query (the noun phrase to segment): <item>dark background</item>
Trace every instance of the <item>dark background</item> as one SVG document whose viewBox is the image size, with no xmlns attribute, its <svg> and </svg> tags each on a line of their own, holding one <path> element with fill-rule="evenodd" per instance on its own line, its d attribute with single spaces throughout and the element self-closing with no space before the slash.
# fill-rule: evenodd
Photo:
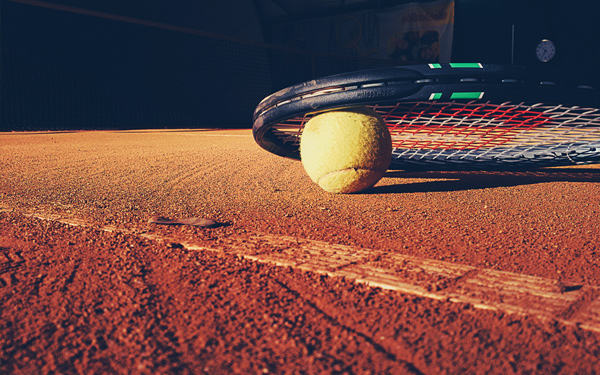
<svg viewBox="0 0 600 375">
<path fill-rule="evenodd" d="M 360 60 L 286 49 L 271 45 L 271 28 L 278 23 L 369 9 L 383 9 L 410 1 L 334 0 L 184 0 L 180 1 L 154 0 L 141 1 L 125 0 L 82 1 L 72 0 L 0 0 L 0 130 L 128 129 L 142 128 L 250 127 L 253 109 L 263 97 L 287 85 L 325 75 L 390 64 L 386 61 Z M 535 66 L 549 65 L 581 72 L 593 71 L 600 58 L 600 31 L 595 0 L 563 1 L 526 0 L 522 1 L 456 0 L 452 62 L 510 63 L 513 25 L 515 30 L 514 63 Z M 553 40 L 557 48 L 557 57 L 545 65 L 537 61 L 534 53 L 537 43 L 544 38 Z M 308 69 L 297 69 L 285 63 L 294 60 Z"/>
</svg>

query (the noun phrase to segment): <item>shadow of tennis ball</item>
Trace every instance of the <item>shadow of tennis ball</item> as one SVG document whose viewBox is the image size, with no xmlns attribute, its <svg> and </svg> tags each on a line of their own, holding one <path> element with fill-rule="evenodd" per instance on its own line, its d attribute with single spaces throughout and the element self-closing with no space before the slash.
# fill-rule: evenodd
<svg viewBox="0 0 600 375">
<path fill-rule="evenodd" d="M 310 119 L 305 126 L 301 137 L 300 152 L 303 166 L 310 178 L 326 191 L 333 193 L 356 193 L 367 189 L 375 185 L 385 173 L 390 165 L 392 148 L 390 133 L 385 123 L 375 111 L 365 107 L 357 107 L 321 113 Z"/>
</svg>

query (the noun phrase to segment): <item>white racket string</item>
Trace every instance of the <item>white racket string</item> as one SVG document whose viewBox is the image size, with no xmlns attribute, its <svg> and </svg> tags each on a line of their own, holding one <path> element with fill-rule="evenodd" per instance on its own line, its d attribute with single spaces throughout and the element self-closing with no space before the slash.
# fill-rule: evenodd
<svg viewBox="0 0 600 375">
<path fill-rule="evenodd" d="M 506 102 L 499 104 L 478 101 L 464 102 L 432 102 L 401 102 L 389 105 L 374 105 L 370 107 L 379 112 L 389 128 L 393 144 L 393 159 L 401 161 L 453 163 L 497 161 L 518 163 L 546 159 L 562 158 L 576 162 L 600 159 L 600 110 L 573 106 L 516 103 Z M 314 114 L 307 114 L 302 116 L 288 119 L 273 127 L 272 132 L 283 143 L 296 148 L 299 144 L 304 125 Z"/>
</svg>

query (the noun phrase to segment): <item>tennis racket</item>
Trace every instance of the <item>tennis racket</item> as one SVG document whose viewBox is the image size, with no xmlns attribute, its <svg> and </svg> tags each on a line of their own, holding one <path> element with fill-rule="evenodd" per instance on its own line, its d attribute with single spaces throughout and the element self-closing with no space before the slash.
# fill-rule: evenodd
<svg viewBox="0 0 600 375">
<path fill-rule="evenodd" d="M 600 88 L 582 82 L 573 76 L 539 71 L 522 67 L 492 65 L 476 63 L 450 63 L 384 68 L 334 75 L 292 86 L 272 94 L 260 102 L 255 111 L 253 121 L 254 140 L 264 149 L 277 155 L 299 159 L 299 145 L 305 123 L 312 117 L 321 112 L 356 106 L 367 106 L 378 112 L 387 124 L 392 137 L 393 148 L 391 169 L 418 170 L 477 170 L 528 169 L 600 162 Z"/>
</svg>

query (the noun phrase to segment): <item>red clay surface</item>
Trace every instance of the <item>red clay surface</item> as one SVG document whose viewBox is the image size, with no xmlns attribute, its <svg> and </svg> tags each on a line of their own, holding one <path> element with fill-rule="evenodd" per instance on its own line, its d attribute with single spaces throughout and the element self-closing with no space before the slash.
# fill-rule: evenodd
<svg viewBox="0 0 600 375">
<path fill-rule="evenodd" d="M 543 277 L 566 286 L 565 292 L 600 284 L 599 250 L 600 169 L 596 166 L 513 173 L 408 173 L 394 170 L 366 194 L 332 195 L 310 182 L 300 163 L 271 155 L 255 145 L 248 130 L 235 131 L 160 131 L 45 133 L 8 133 L 0 137 L 0 373 L 89 373 L 330 374 L 449 374 L 464 373 L 491 374 L 600 373 L 600 332 L 550 319 L 478 309 L 469 304 L 437 300 L 370 287 L 342 277 L 331 277 L 300 269 L 255 262 L 240 257 L 230 246 L 254 235 L 282 235 L 370 249 L 373 261 L 391 254 L 401 254 L 482 268 Z M 227 225 L 214 228 L 151 225 L 147 220 L 156 216 L 172 218 L 206 217 Z M 30 214 L 47 217 L 54 215 L 84 221 L 85 227 L 36 218 Z M 191 241 L 220 251 L 191 250 L 179 244 Z M 149 234 L 174 239 L 170 241 L 151 240 Z M 118 228 L 113 233 L 100 230 L 104 225 Z M 591 304 L 583 297 L 578 304 Z"/>
</svg>

